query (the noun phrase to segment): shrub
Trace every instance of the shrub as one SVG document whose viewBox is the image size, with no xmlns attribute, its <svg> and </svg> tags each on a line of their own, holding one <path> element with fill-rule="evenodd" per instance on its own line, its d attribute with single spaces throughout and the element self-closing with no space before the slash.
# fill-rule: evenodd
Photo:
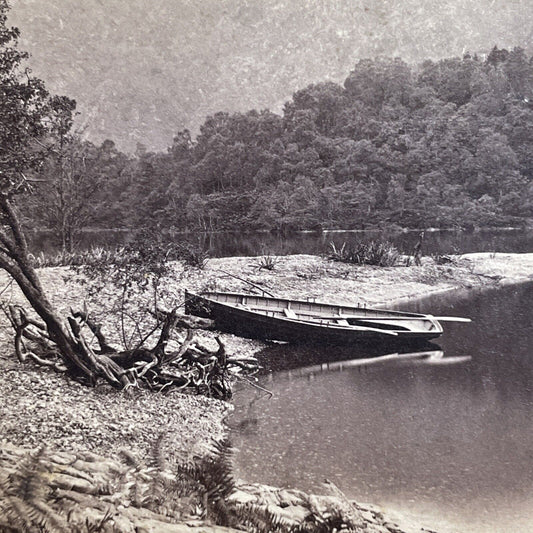
<svg viewBox="0 0 533 533">
<path fill-rule="evenodd" d="M 185 263 L 185 265 L 191 267 L 199 269 L 204 269 L 207 265 L 209 258 L 209 253 L 199 245 L 195 245 L 190 243 L 179 243 L 176 247 L 175 257 Z"/>
<path fill-rule="evenodd" d="M 275 269 L 276 264 L 279 262 L 279 258 L 276 257 L 271 255 L 264 255 L 259 261 L 258 268 L 259 270 L 263 269 L 271 271 Z"/>
<path fill-rule="evenodd" d="M 64 250 L 59 252 L 46 254 L 42 252 L 36 255 L 29 254 L 32 264 L 35 268 L 66 266 L 77 267 L 101 264 L 114 265 L 121 264 L 138 256 L 140 260 L 146 260 L 142 252 L 147 250 L 148 246 L 141 247 L 137 246 L 122 246 L 114 248 L 106 248 L 97 246 L 86 250 L 80 250 L 69 252 Z M 166 260 L 180 260 L 187 266 L 202 269 L 207 265 L 209 254 L 202 247 L 187 243 L 179 243 L 170 247 L 160 246 L 161 254 L 166 255 Z"/>
<path fill-rule="evenodd" d="M 127 247 L 120 247 L 107 249 L 107 248 L 97 246 L 86 250 L 75 251 L 69 252 L 64 250 L 56 253 L 46 254 L 41 252 L 37 255 L 29 255 L 34 267 L 38 268 L 64 266 L 80 266 L 93 264 L 97 262 L 104 262 L 110 264 L 115 264 L 121 262 L 128 253 Z"/>
<path fill-rule="evenodd" d="M 328 258 L 332 260 L 341 262 L 361 265 L 390 266 L 395 266 L 400 256 L 399 252 L 390 242 L 371 241 L 369 242 L 360 242 L 347 246 L 345 242 L 339 250 L 334 243 L 330 243 L 330 251 Z"/>
</svg>

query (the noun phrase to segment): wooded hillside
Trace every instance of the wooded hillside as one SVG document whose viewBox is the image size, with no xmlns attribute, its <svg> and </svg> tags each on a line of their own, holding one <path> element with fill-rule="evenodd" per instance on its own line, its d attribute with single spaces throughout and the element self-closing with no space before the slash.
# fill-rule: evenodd
<svg viewBox="0 0 533 533">
<path fill-rule="evenodd" d="M 313 84 L 295 93 L 281 116 L 265 110 L 231 114 L 223 112 L 207 117 L 195 140 L 187 130 L 179 132 L 166 152 L 148 152 L 141 144 L 134 155 L 121 154 L 110 139 L 99 146 L 73 139 L 68 148 L 69 157 L 61 159 L 62 172 L 52 160 L 45 171 L 55 180 L 56 188 L 47 188 L 30 224 L 52 226 L 69 216 L 81 226 L 106 227 L 137 227 L 148 221 L 165 228 L 200 230 L 221 229 L 265 229 L 362 228 L 382 224 L 412 227 L 462 227 L 515 224 L 533 215 L 533 61 L 522 49 L 502 50 L 495 47 L 486 58 L 469 55 L 411 66 L 399 59 L 359 60 L 342 85 L 327 82 Z"/>
</svg>

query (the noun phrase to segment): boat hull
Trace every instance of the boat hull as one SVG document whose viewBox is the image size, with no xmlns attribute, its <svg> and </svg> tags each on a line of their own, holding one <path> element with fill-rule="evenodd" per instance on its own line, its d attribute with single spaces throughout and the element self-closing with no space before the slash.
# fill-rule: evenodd
<svg viewBox="0 0 533 533">
<path fill-rule="evenodd" d="M 314 309 L 318 313 L 326 314 L 335 312 L 347 314 L 359 312 L 367 312 L 368 320 L 364 325 L 375 326 L 371 313 L 387 314 L 389 318 L 412 316 L 413 320 L 422 323 L 421 315 L 343 306 L 332 304 L 252 296 L 229 293 L 217 293 L 198 295 L 186 293 L 186 313 L 213 319 L 218 329 L 244 337 L 297 343 L 318 342 L 333 344 L 357 344 L 374 343 L 393 344 L 402 343 L 419 344 L 440 336 L 443 331 L 437 321 L 432 329 L 412 331 L 408 329 L 388 327 L 395 330 L 396 335 L 373 330 L 357 329 L 347 324 L 343 326 L 326 320 L 321 323 L 317 321 L 295 319 L 281 316 L 269 316 L 265 313 L 239 307 L 235 303 L 236 298 L 242 298 L 246 302 L 260 303 L 266 306 L 291 306 L 299 312 L 303 309 L 310 314 Z M 214 300 L 215 297 L 219 299 L 228 298 L 227 302 Z"/>
</svg>

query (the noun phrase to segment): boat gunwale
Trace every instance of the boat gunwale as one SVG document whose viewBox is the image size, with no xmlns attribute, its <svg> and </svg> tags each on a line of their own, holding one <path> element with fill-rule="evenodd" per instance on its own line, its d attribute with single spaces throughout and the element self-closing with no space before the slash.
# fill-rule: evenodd
<svg viewBox="0 0 533 533">
<path fill-rule="evenodd" d="M 396 331 L 399 337 L 418 336 L 433 338 L 443 333 L 442 325 L 435 319 L 425 314 L 396 311 L 383 309 L 360 307 L 359 306 L 302 300 L 296 300 L 288 298 L 249 294 L 244 293 L 208 291 L 198 294 L 191 293 L 186 290 L 186 297 L 198 297 L 215 304 L 221 306 L 225 309 L 252 317 L 260 317 L 288 324 L 304 324 L 311 327 L 342 332 L 355 332 L 362 334 L 388 336 L 387 332 Z M 238 306 L 238 302 L 223 302 L 211 297 L 215 295 L 237 297 L 247 297 L 258 298 L 270 301 L 274 300 L 288 303 L 335 307 L 341 307 L 363 311 L 373 311 L 381 313 L 390 313 L 391 316 L 406 317 L 421 321 L 429 321 L 435 329 L 426 330 L 418 329 L 414 330 L 406 329 L 385 329 L 381 332 L 372 332 L 358 329 L 356 324 L 345 325 L 336 323 L 331 320 L 327 322 L 319 322 L 320 318 L 313 319 L 295 318 L 284 316 L 270 316 L 262 311 Z M 361 320 L 378 320 L 367 317 L 361 317 Z M 339 314 L 339 319 L 344 318 Z"/>
<path fill-rule="evenodd" d="M 268 301 L 272 301 L 275 300 L 289 303 L 321 306 L 340 307 L 355 309 L 363 311 L 374 311 L 382 313 L 389 313 L 393 316 L 406 316 L 415 319 L 431 319 L 428 315 L 421 313 L 406 312 L 372 307 L 362 307 L 356 304 L 342 303 L 335 303 L 311 300 L 303 300 L 281 297 L 274 297 L 242 293 L 210 291 L 198 294 L 191 293 L 187 291 L 186 294 L 193 296 L 197 296 L 214 301 L 217 303 L 224 304 L 230 307 L 236 307 L 229 302 L 221 302 L 215 299 L 209 298 L 210 295 L 219 295 L 241 297 L 261 298 Z"/>
</svg>

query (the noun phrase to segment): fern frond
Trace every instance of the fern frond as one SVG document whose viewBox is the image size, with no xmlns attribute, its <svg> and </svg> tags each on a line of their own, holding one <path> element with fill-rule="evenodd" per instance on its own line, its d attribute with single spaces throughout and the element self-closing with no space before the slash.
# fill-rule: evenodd
<svg viewBox="0 0 533 533">
<path fill-rule="evenodd" d="M 163 447 L 166 437 L 166 432 L 162 432 L 158 437 L 152 448 L 152 462 L 151 466 L 155 467 L 160 472 L 167 471 L 167 462 Z"/>
<path fill-rule="evenodd" d="M 233 457 L 234 453 L 233 448 L 228 439 L 222 439 L 211 444 L 211 454 L 204 459 L 200 466 L 199 479 L 204 486 L 210 500 L 215 501 L 226 498 L 234 492 L 235 488 L 235 482 L 233 474 Z"/>
<path fill-rule="evenodd" d="M 70 533 L 71 529 L 66 520 L 57 513 L 48 505 L 43 501 L 33 501 L 30 505 L 36 512 L 36 517 L 34 521 L 35 525 L 39 526 L 42 531 L 52 533 Z"/>
<path fill-rule="evenodd" d="M 39 448 L 35 454 L 28 453 L 21 462 L 16 471 L 9 475 L 12 485 L 11 489 L 15 491 L 18 497 L 25 501 L 29 502 L 37 500 L 44 500 L 46 491 L 48 488 L 43 475 L 47 470 L 43 462 L 46 455 L 46 448 L 44 445 Z"/>
<path fill-rule="evenodd" d="M 233 512 L 235 518 L 241 527 L 245 527 L 248 533 L 290 533 L 294 524 L 278 514 L 272 511 L 268 506 L 250 503 L 238 504 L 234 507 Z"/>
<path fill-rule="evenodd" d="M 45 462 L 46 452 L 46 446 L 41 446 L 37 452 L 26 454 L 16 466 L 15 470 L 7 475 L 2 476 L 0 480 L 0 493 L 2 497 L 1 506 L 2 514 L 8 518 L 13 529 L 21 532 L 30 531 L 35 531 L 61 533 L 70 531 L 67 524 L 46 502 L 51 492 L 45 475 L 48 470 Z"/>
<path fill-rule="evenodd" d="M 34 530 L 31 516 L 33 509 L 23 500 L 16 496 L 11 496 L 7 498 L 5 509 L 5 516 L 9 521 L 12 527 L 17 531 L 24 533 L 30 533 Z"/>
<path fill-rule="evenodd" d="M 164 505 L 172 499 L 173 487 L 173 478 L 167 470 L 167 463 L 164 451 L 164 444 L 166 433 L 162 432 L 158 437 L 150 449 L 150 453 L 148 461 L 148 468 L 142 472 L 147 475 L 147 483 L 146 492 L 143 501 L 143 506 L 147 507 L 153 511 L 160 512 L 167 515 L 172 515 L 172 505 Z"/>
<path fill-rule="evenodd" d="M 117 489 L 128 494 L 134 507 L 141 508 L 147 504 L 146 487 L 147 483 L 151 478 L 150 470 L 136 455 L 126 448 L 120 448 L 119 453 L 120 457 L 128 468 L 128 470 L 119 474 L 116 479 Z"/>
<path fill-rule="evenodd" d="M 218 525 L 230 525 L 234 522 L 232 512 L 228 506 L 227 499 L 235 491 L 235 482 L 233 474 L 233 449 L 228 439 L 223 440 L 213 441 L 210 447 L 210 454 L 205 457 L 201 460 L 193 473 L 194 480 L 198 481 L 200 493 L 203 494 L 206 508 L 206 512 Z"/>
</svg>

